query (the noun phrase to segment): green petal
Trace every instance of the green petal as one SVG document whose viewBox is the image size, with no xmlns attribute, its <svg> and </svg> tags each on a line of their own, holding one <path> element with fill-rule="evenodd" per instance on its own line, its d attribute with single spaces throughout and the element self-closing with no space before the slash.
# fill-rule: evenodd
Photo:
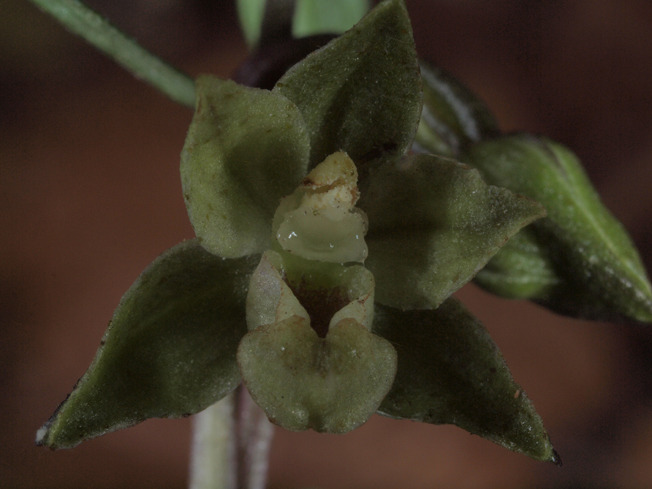
<svg viewBox="0 0 652 489">
<path fill-rule="evenodd" d="M 511 193 L 507 189 L 485 185 L 477 171 L 455 161 L 429 155 L 417 155 L 395 164 L 386 164 L 371 176 L 368 190 L 360 198 L 359 205 L 368 215 L 370 228 L 366 238 L 370 253 L 364 265 L 374 274 L 376 281 L 376 300 L 383 304 L 404 309 L 436 307 L 473 277 L 511 236 L 524 226 L 545 215 L 545 211 L 537 202 Z"/>
<path fill-rule="evenodd" d="M 376 410 L 392 384 L 396 370 L 396 352 L 389 342 L 371 333 L 354 319 L 344 318 L 331 328 L 325 338 L 319 338 L 305 317 L 293 316 L 278 323 L 262 326 L 247 334 L 243 339 L 238 350 L 238 360 L 246 386 L 255 402 L 262 407 L 271 421 L 288 430 L 299 431 L 311 428 L 319 432 L 346 433 L 366 422 Z"/>
<path fill-rule="evenodd" d="M 283 94 L 298 106 L 309 128 L 311 141 L 310 169 L 336 151 L 344 151 L 352 158 L 362 176 L 371 160 L 404 154 L 409 148 L 416 130 L 421 110 L 421 84 L 411 26 L 404 4 L 401 0 L 389 0 L 380 4 L 348 32 L 312 54 L 289 70 L 277 84 L 274 91 Z"/>
<path fill-rule="evenodd" d="M 548 209 L 548 217 L 536 223 L 530 241 L 536 245 L 529 247 L 530 261 L 547 262 L 546 268 L 554 271 L 558 281 L 555 286 L 533 291 L 531 298 L 558 312 L 591 319 L 611 320 L 632 319 L 643 322 L 652 322 L 652 290 L 639 255 L 622 225 L 611 215 L 601 202 L 575 155 L 565 147 L 547 139 L 524 135 L 514 135 L 480 143 L 469 150 L 469 161 L 481 171 L 489 183 L 501 185 L 540 201 Z M 500 281 L 504 286 L 492 287 L 489 280 L 483 280 L 484 286 L 495 292 L 508 292 L 507 296 L 522 295 L 509 293 L 511 288 L 507 283 L 516 272 L 506 267 L 512 259 L 507 256 L 489 270 L 494 282 Z M 509 247 L 504 253 L 512 254 L 513 250 Z"/>
<path fill-rule="evenodd" d="M 396 378 L 391 390 L 379 408 L 379 414 L 395 418 L 407 419 L 435 424 L 453 424 L 514 451 L 523 453 L 538 460 L 560 462 L 553 448 L 541 420 L 524 391 L 514 382 L 501 354 L 482 324 L 455 299 L 449 299 L 436 310 L 401 311 L 378 305 L 374 331 L 393 343 L 398 353 L 398 366 Z"/>
<path fill-rule="evenodd" d="M 182 417 L 201 411 L 226 395 L 241 382 L 236 362 L 237 345 L 246 332 L 245 311 L 246 287 L 258 257 L 225 261 L 205 251 L 195 240 L 184 242 L 161 255 L 145 270 L 123 297 L 115 312 L 91 366 L 68 397 L 57 409 L 53 416 L 37 433 L 37 443 L 52 448 L 70 448 L 85 440 L 132 425 L 152 417 Z"/>
<path fill-rule="evenodd" d="M 300 113 L 294 105 L 279 93 L 240 86 L 232 82 L 209 76 L 202 76 L 197 79 L 197 108 L 181 156 L 181 172 L 183 192 L 191 223 L 202 245 L 211 252 L 225 258 L 234 258 L 270 249 L 271 221 L 281 198 L 293 192 L 306 172 L 310 147 L 309 137 Z"/>
<path fill-rule="evenodd" d="M 423 108 L 413 148 L 418 152 L 422 152 L 444 156 L 459 157 L 461 149 L 467 146 L 471 142 L 476 142 L 491 135 L 496 135 L 499 131 L 495 118 L 482 101 L 477 98 L 472 92 L 450 74 L 437 67 L 432 67 L 422 61 L 420 65 L 423 84 Z"/>
</svg>

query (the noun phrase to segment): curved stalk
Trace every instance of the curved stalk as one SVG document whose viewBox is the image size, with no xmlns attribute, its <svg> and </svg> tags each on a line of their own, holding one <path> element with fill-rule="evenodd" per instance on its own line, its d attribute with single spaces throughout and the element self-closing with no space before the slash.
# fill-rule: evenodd
<svg viewBox="0 0 652 489">
<path fill-rule="evenodd" d="M 43 11 L 51 15 L 70 31 L 78 35 L 107 55 L 136 77 L 152 86 L 174 101 L 190 108 L 194 109 L 195 99 L 195 91 L 194 82 L 191 77 L 166 63 L 139 45 L 136 41 L 129 37 L 112 25 L 104 18 L 78 0 L 30 0 Z"/>
</svg>

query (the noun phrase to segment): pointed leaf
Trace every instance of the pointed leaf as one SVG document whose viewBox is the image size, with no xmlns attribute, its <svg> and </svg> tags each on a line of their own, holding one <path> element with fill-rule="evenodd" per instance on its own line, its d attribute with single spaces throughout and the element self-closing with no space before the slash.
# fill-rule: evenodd
<svg viewBox="0 0 652 489">
<path fill-rule="evenodd" d="M 290 69 L 273 90 L 286 96 L 298 106 L 309 128 L 311 139 L 311 169 L 335 151 L 344 151 L 352 158 L 363 177 L 370 161 L 404 154 L 409 148 L 416 130 L 421 110 L 421 83 L 410 22 L 402 0 L 387 0 L 376 7 L 359 23 L 347 32 Z"/>
<path fill-rule="evenodd" d="M 575 155 L 565 147 L 547 139 L 524 135 L 514 135 L 480 143 L 469 150 L 469 161 L 482 172 L 488 182 L 506 187 L 540 201 L 548 209 L 548 217 L 535 225 L 537 245 L 542 255 L 535 259 L 548 260 L 558 279 L 558 286 L 537 292 L 531 297 L 558 312 L 591 319 L 616 320 L 626 318 L 652 323 L 652 290 L 639 255 L 622 225 L 604 207 Z"/>
<path fill-rule="evenodd" d="M 341 34 L 349 29 L 363 17 L 370 7 L 369 0 L 297 0 L 292 32 L 295 37 L 311 36 L 316 34 L 331 33 Z"/>
<path fill-rule="evenodd" d="M 233 82 L 210 76 L 202 76 L 197 79 L 197 108 L 181 156 L 181 174 L 184 197 L 192 225 L 202 245 L 211 252 L 225 258 L 233 258 L 261 252 L 271 247 L 271 221 L 281 198 L 292 193 L 306 172 L 309 152 L 309 137 L 298 109 L 279 93 L 239 86 Z"/>
<path fill-rule="evenodd" d="M 453 424 L 514 451 L 523 453 L 538 460 L 560 463 L 540 418 L 523 390 L 514 382 L 501 354 L 482 324 L 455 299 L 449 299 L 436 310 L 401 311 L 378 305 L 374 331 L 392 343 L 398 352 L 398 367 L 395 382 L 379 409 L 378 413 L 390 417 L 438 424 Z"/>
<path fill-rule="evenodd" d="M 499 133 L 498 125 L 493 115 L 481 100 L 452 75 L 437 67 L 430 66 L 421 60 L 420 65 L 423 84 L 423 107 L 419 124 L 413 147 L 414 151 L 459 158 L 461 148 L 465 147 L 470 143 Z"/>
<path fill-rule="evenodd" d="M 241 381 L 236 362 L 236 352 L 239 341 L 246 332 L 245 301 L 247 284 L 258 257 L 226 261 L 205 251 L 195 239 L 180 244 L 161 255 L 144 271 L 120 301 L 91 366 L 53 416 L 37 433 L 37 443 L 53 448 L 70 448 L 87 439 L 130 426 L 152 417 L 182 417 L 201 411 L 233 390 Z"/>
<path fill-rule="evenodd" d="M 371 176 L 368 190 L 362 194 L 358 205 L 368 214 L 370 228 L 366 238 L 370 253 L 365 263 L 376 279 L 376 300 L 383 304 L 405 309 L 437 306 L 472 278 L 511 236 L 524 226 L 546 214 L 545 210 L 535 201 L 513 194 L 506 189 L 485 185 L 477 171 L 455 161 L 429 155 L 410 156 L 398 164 L 386 164 Z"/>
</svg>

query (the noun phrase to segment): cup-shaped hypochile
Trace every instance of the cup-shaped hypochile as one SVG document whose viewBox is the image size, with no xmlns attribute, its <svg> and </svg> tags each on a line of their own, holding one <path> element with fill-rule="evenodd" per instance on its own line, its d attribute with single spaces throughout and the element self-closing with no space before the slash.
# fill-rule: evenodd
<svg viewBox="0 0 652 489">
<path fill-rule="evenodd" d="M 283 252 L 269 251 L 263 255 L 260 263 L 251 278 L 246 302 L 247 324 L 250 331 L 261 326 L 280 322 L 293 316 L 298 316 L 307 319 L 318 336 L 324 337 L 329 329 L 344 318 L 354 319 L 370 332 L 373 319 L 374 285 L 373 275 L 361 265 L 345 266 L 339 264 L 309 260 Z"/>
<path fill-rule="evenodd" d="M 252 397 L 274 423 L 287 429 L 297 431 L 311 428 L 319 432 L 345 433 L 364 423 L 377 409 L 391 387 L 396 373 L 396 351 L 388 341 L 370 332 L 373 315 L 373 297 L 374 283 L 372 274 L 362 266 L 356 265 L 346 267 L 339 264 L 307 260 L 284 252 L 267 251 L 251 279 L 247 300 L 247 321 L 250 332 L 244 336 L 238 349 L 238 361 L 243 379 Z"/>
<path fill-rule="evenodd" d="M 368 249 L 364 239 L 368 227 L 366 216 L 362 210 L 355 208 L 358 197 L 357 179 L 358 175 L 354 162 L 344 152 L 336 152 L 329 156 L 306 176 L 293 194 L 283 199 L 274 216 L 273 229 L 273 237 L 283 250 L 309 260 L 317 260 L 336 263 L 363 262 L 367 255 Z"/>
</svg>

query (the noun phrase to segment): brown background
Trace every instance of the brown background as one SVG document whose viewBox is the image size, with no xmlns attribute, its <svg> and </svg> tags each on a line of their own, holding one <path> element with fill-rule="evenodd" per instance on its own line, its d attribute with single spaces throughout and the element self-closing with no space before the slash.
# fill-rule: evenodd
<svg viewBox="0 0 652 489">
<path fill-rule="evenodd" d="M 0 340 L 0 487 L 51 488 L 184 487 L 191 420 L 155 420 L 84 444 L 71 451 L 52 452 L 33 446 L 34 434 L 89 365 L 114 306 L 142 269 L 163 250 L 192 235 L 180 192 L 177 160 L 192 113 L 168 101 L 65 32 L 23 0 L 0 0 Z M 563 469 L 532 461 L 450 426 L 428 426 L 376 417 L 351 435 L 335 436 L 277 431 L 271 458 L 270 487 L 378 488 L 652 487 L 652 336 L 648 328 L 567 320 L 529 304 L 507 303 L 468 286 L 458 294 L 485 323 L 502 350 L 516 378 L 532 397 L 564 461 Z M 623 221 L 641 250 L 648 269 L 652 269 L 652 6 L 648 0 L 554 0 L 548 1 L 408 0 L 420 55 L 452 71 L 486 100 L 505 129 L 544 133 L 572 147 L 582 159 L 608 207 Z M 193 74 L 207 71 L 227 77 L 246 55 L 230 1 L 98 0 L 89 2 L 154 51 Z"/>
</svg>

